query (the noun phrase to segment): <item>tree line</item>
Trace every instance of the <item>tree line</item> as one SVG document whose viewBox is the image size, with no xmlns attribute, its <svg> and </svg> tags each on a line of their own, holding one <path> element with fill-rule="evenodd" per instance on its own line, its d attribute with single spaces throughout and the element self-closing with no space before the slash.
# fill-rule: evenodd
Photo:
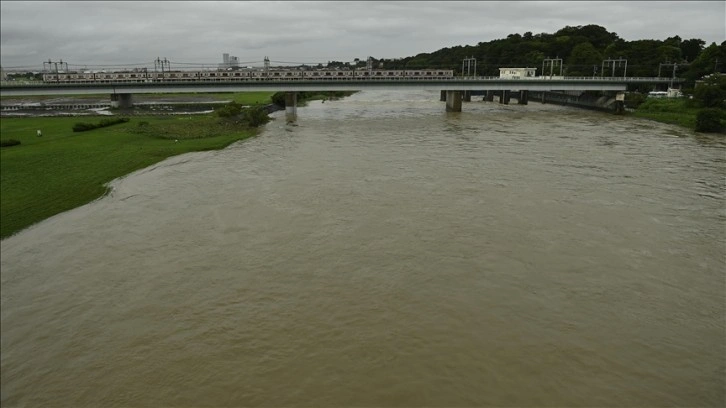
<svg viewBox="0 0 726 408">
<path fill-rule="evenodd" d="M 647 39 L 627 41 L 600 25 L 567 26 L 551 34 L 526 32 L 522 34 L 511 34 L 504 38 L 471 45 L 449 47 L 436 51 L 398 59 L 374 59 L 374 67 L 386 69 L 408 69 L 439 68 L 454 69 L 456 74 L 462 74 L 462 62 L 467 58 L 476 58 L 476 74 L 482 76 L 499 76 L 499 67 L 526 67 L 537 68 L 538 75 L 542 74 L 543 62 L 547 59 L 557 60 L 545 65 L 546 75 L 553 66 L 558 75 L 561 61 L 563 76 L 617 76 L 650 77 L 672 77 L 675 71 L 675 76 L 686 79 L 689 87 L 705 75 L 717 72 L 726 72 L 726 42 L 708 44 L 700 38 L 683 39 L 678 35 L 662 40 Z M 365 61 L 357 60 L 355 67 L 365 66 Z M 463 69 L 467 71 L 473 67 Z"/>
</svg>

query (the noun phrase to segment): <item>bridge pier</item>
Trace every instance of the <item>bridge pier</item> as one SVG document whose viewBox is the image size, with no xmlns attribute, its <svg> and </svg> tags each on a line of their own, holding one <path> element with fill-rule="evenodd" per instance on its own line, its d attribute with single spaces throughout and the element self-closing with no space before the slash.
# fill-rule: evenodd
<svg viewBox="0 0 726 408">
<path fill-rule="evenodd" d="M 471 102 L 471 91 L 462 91 L 462 100 L 465 102 Z"/>
<path fill-rule="evenodd" d="M 113 93 L 115 94 L 111 94 L 111 108 L 118 108 L 127 109 L 133 106 L 132 98 L 132 94 L 119 94 Z"/>
<path fill-rule="evenodd" d="M 285 92 L 285 105 L 286 119 L 289 123 L 289 121 L 295 121 L 297 117 L 296 105 L 297 99 L 297 92 Z"/>
<path fill-rule="evenodd" d="M 462 111 L 461 107 L 462 103 L 462 91 L 446 91 L 446 112 L 460 112 Z"/>
<path fill-rule="evenodd" d="M 440 93 L 440 101 L 446 101 L 446 95 L 447 91 L 443 91 L 443 89 Z"/>
<path fill-rule="evenodd" d="M 494 99 L 494 97 L 495 91 L 488 90 L 487 89 L 486 94 L 483 100 L 488 102 L 492 102 Z"/>
<path fill-rule="evenodd" d="M 523 105 L 527 105 L 528 103 L 528 101 L 529 91 L 525 90 L 521 90 L 519 91 L 518 104 Z"/>
<path fill-rule="evenodd" d="M 624 106 L 625 94 L 624 92 L 618 92 L 616 93 L 615 102 L 615 113 L 618 114 L 622 114 L 625 110 Z"/>
<path fill-rule="evenodd" d="M 502 90 L 500 96 L 501 94 L 499 101 L 500 104 L 509 104 L 511 95 L 511 91 L 507 90 Z"/>
</svg>

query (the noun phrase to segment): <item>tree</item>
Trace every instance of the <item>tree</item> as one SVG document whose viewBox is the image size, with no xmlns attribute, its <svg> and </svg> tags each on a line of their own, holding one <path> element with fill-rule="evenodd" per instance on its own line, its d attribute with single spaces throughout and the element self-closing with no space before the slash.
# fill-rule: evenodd
<svg viewBox="0 0 726 408">
<path fill-rule="evenodd" d="M 591 67 L 595 66 L 599 67 L 602 60 L 602 56 L 590 42 L 584 42 L 575 46 L 567 60 L 568 71 L 569 75 L 582 76 L 590 75 L 593 71 Z"/>
<path fill-rule="evenodd" d="M 270 118 L 267 111 L 264 107 L 258 106 L 254 106 L 256 107 L 251 107 L 245 110 L 245 118 L 248 123 L 250 127 L 258 127 L 269 122 Z"/>
<path fill-rule="evenodd" d="M 726 41 L 718 45 L 715 42 L 703 50 L 698 56 L 690 65 L 685 77 L 690 81 L 694 81 L 699 79 L 708 74 L 711 74 L 715 72 L 722 72 L 726 66 Z"/>
<path fill-rule="evenodd" d="M 693 95 L 694 100 L 701 106 L 705 108 L 726 108 L 725 102 L 726 98 L 726 75 L 715 74 L 708 77 L 702 82 L 697 84 L 694 90 Z"/>
<path fill-rule="evenodd" d="M 697 113 L 695 130 L 698 132 L 720 132 L 724 127 L 723 122 L 726 121 L 726 115 L 723 109 L 709 108 L 707 109 L 702 109 Z"/>
<path fill-rule="evenodd" d="M 682 41 L 680 45 L 682 57 L 687 61 L 692 61 L 696 59 L 703 49 L 705 45 L 705 41 L 696 38 Z"/>
</svg>

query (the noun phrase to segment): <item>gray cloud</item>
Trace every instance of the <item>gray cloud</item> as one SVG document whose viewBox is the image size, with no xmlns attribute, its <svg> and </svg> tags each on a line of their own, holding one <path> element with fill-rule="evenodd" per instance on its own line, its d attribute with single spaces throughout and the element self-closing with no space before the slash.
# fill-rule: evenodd
<svg viewBox="0 0 726 408">
<path fill-rule="evenodd" d="M 551 33 L 565 26 L 599 24 L 627 40 L 662 39 L 675 35 L 720 43 L 726 39 L 726 4 L 720 1 L 657 2 L 653 1 L 546 1 L 382 2 L 326 1 L 320 2 L 170 1 L 5 1 L 0 1 L 0 62 L 4 68 L 24 66 L 40 69 L 43 61 L 61 59 L 73 65 L 97 65 L 149 63 L 158 57 L 165 57 L 172 61 L 214 64 L 221 62 L 221 54 L 226 52 L 239 57 L 242 62 L 258 62 L 267 56 L 276 61 L 307 62 L 348 61 L 369 56 L 380 58 L 403 57 L 459 45 L 472 45 L 504 37 L 513 33 Z"/>
</svg>

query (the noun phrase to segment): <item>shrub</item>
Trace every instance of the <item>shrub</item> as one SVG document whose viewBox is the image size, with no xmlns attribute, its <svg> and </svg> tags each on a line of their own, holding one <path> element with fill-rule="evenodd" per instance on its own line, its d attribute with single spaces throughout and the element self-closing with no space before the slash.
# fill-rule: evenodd
<svg viewBox="0 0 726 408">
<path fill-rule="evenodd" d="M 80 132 L 95 129 L 97 126 L 91 123 L 77 122 L 79 123 L 74 124 L 73 128 L 71 129 L 75 132 Z"/>
<path fill-rule="evenodd" d="M 257 127 L 267 123 L 271 120 L 266 109 L 262 107 L 254 107 L 252 108 L 248 108 L 245 112 L 245 117 L 250 127 Z"/>
<path fill-rule="evenodd" d="M 718 132 L 722 131 L 724 127 L 722 121 L 726 118 L 726 114 L 723 110 L 714 108 L 701 109 L 697 114 L 695 131 L 700 132 Z"/>
<path fill-rule="evenodd" d="M 646 96 L 640 93 L 635 92 L 631 92 L 626 94 L 625 99 L 625 105 L 626 107 L 635 109 L 639 107 L 646 100 Z"/>
<path fill-rule="evenodd" d="M 216 112 L 219 117 L 226 118 L 234 117 L 240 114 L 242 109 L 241 105 L 236 102 L 232 102 L 222 107 L 217 109 Z"/>
<path fill-rule="evenodd" d="M 75 124 L 72 128 L 74 132 L 79 132 L 86 131 L 98 128 L 110 126 L 116 124 L 128 122 L 130 118 L 117 118 L 115 119 L 105 119 L 101 120 L 98 124 L 79 122 Z"/>
<path fill-rule="evenodd" d="M 274 94 L 273 94 L 271 98 L 272 103 L 280 107 L 285 107 L 285 92 L 278 92 Z M 299 94 L 298 97 L 299 99 Z"/>
<path fill-rule="evenodd" d="M 17 145 L 20 145 L 21 143 L 20 141 L 13 139 L 7 139 L 5 140 L 0 140 L 0 147 L 9 147 Z"/>
</svg>

